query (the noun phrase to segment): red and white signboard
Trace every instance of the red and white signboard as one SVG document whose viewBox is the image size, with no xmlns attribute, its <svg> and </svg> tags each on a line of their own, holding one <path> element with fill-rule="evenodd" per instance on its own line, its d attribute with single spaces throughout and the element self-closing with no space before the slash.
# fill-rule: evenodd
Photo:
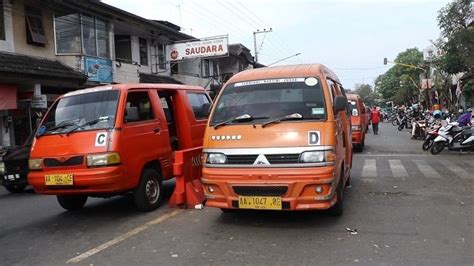
<svg viewBox="0 0 474 266">
<path fill-rule="evenodd" d="M 224 56 L 228 54 L 228 40 L 227 36 L 226 36 L 209 39 L 182 43 L 171 44 L 166 46 L 167 56 L 167 61 L 171 62 L 194 58 Z"/>
</svg>

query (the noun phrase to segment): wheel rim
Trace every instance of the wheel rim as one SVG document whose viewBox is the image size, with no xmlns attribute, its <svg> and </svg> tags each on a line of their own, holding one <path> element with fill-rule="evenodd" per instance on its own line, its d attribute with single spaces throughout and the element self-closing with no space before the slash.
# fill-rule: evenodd
<svg viewBox="0 0 474 266">
<path fill-rule="evenodd" d="M 145 192 L 147 199 L 150 204 L 154 204 L 158 201 L 160 193 L 160 188 L 158 183 L 156 179 L 155 178 L 151 178 L 146 182 Z"/>
</svg>

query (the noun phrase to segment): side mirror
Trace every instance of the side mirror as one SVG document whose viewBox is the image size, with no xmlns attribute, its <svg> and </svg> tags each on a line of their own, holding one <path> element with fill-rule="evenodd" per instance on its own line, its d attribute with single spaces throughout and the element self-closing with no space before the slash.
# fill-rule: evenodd
<svg viewBox="0 0 474 266">
<path fill-rule="evenodd" d="M 130 108 L 126 108 L 126 111 L 125 122 L 131 122 L 138 121 L 139 119 L 139 115 L 138 108 L 136 107 L 128 107 Z"/>
<path fill-rule="evenodd" d="M 346 110 L 348 102 L 346 97 L 341 95 L 339 95 L 335 97 L 334 104 L 334 112 L 336 115 L 339 111 L 343 111 Z"/>
</svg>

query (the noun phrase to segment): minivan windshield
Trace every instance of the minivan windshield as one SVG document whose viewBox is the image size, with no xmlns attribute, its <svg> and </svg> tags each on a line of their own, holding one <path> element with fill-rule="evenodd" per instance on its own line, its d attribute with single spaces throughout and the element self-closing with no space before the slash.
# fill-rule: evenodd
<svg viewBox="0 0 474 266">
<path fill-rule="evenodd" d="M 90 130 L 97 129 L 112 128 L 114 125 L 118 100 L 119 94 L 119 90 L 108 90 L 104 91 L 100 91 L 84 93 L 80 93 L 65 97 L 56 102 L 51 108 L 42 125 L 42 128 L 38 134 L 53 134 L 64 133 L 72 131 Z"/>
<path fill-rule="evenodd" d="M 323 91 L 318 78 L 310 78 L 292 78 L 260 80 L 240 82 L 227 85 L 218 100 L 210 122 L 211 126 L 225 122 L 242 124 L 249 123 L 264 123 L 287 116 L 295 114 L 301 115 L 301 118 L 293 121 L 308 120 L 326 120 L 326 112 Z M 232 119 L 244 115 L 259 119 L 234 120 Z"/>
</svg>

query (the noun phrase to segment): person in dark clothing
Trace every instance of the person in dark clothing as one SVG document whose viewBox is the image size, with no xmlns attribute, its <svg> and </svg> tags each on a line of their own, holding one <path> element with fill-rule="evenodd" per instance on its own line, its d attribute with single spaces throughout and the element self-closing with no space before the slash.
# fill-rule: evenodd
<svg viewBox="0 0 474 266">
<path fill-rule="evenodd" d="M 372 123 L 373 131 L 375 135 L 378 135 L 378 125 L 380 121 L 380 111 L 376 109 L 378 108 L 375 106 L 374 106 L 371 112 L 371 119 Z"/>
</svg>

